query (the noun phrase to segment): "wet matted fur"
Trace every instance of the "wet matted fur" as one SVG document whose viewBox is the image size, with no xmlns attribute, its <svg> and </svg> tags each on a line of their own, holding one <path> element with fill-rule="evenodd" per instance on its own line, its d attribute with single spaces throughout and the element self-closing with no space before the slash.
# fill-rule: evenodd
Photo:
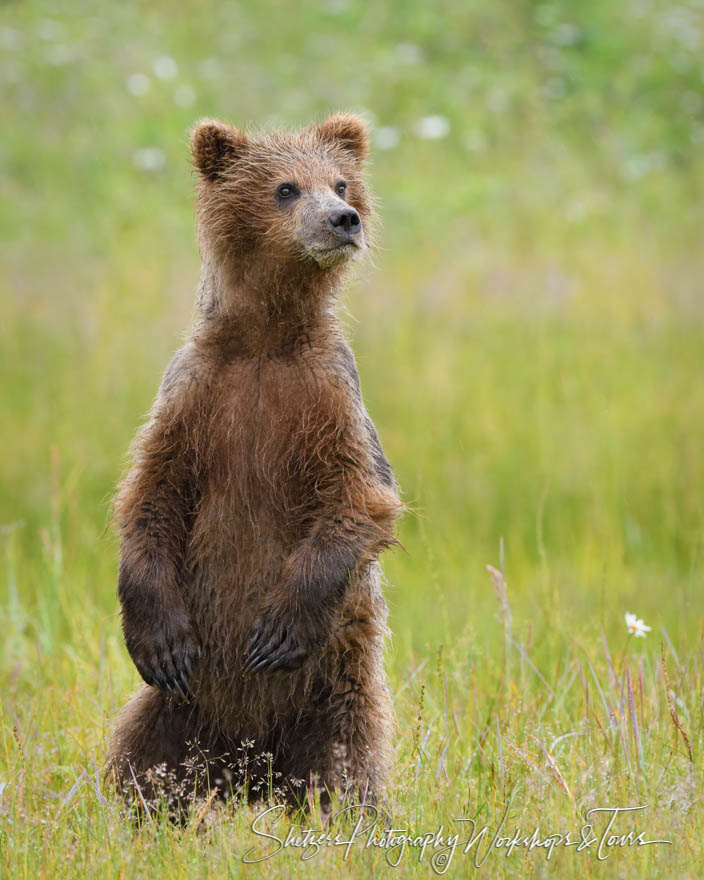
<svg viewBox="0 0 704 880">
<path fill-rule="evenodd" d="M 192 133 L 192 149 L 198 177 L 199 238 L 203 260 L 197 315 L 190 336 L 168 366 L 148 421 L 133 444 L 131 468 L 120 486 L 114 510 L 121 538 L 118 587 L 127 649 L 146 683 L 120 714 L 109 757 L 109 771 L 126 794 L 154 797 L 166 781 L 195 791 L 248 789 L 251 798 L 267 792 L 273 778 L 278 789 L 299 798 L 312 785 L 369 797 L 378 791 L 389 765 L 392 712 L 382 663 L 387 611 L 380 587 L 379 553 L 394 542 L 393 523 L 401 509 L 396 484 L 362 400 L 356 366 L 333 310 L 335 294 L 350 258 L 368 248 L 373 205 L 362 175 L 368 140 L 365 124 L 354 116 L 341 114 L 295 133 L 245 134 L 221 122 L 202 121 Z"/>
</svg>

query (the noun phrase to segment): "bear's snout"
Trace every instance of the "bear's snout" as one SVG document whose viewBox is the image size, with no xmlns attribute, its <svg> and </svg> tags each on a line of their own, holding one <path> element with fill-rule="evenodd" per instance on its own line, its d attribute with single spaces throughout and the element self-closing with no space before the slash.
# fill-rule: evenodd
<svg viewBox="0 0 704 880">
<path fill-rule="evenodd" d="M 297 230 L 298 240 L 305 254 L 315 260 L 319 267 L 328 268 L 340 265 L 350 259 L 366 247 L 363 223 L 359 212 L 351 205 L 338 198 L 332 197 L 326 194 L 311 193 L 303 199 L 298 219 Z"/>
<path fill-rule="evenodd" d="M 361 221 L 358 213 L 353 207 L 347 207 L 342 210 L 335 211 L 329 215 L 328 222 L 338 237 L 344 242 L 353 242 L 359 234 L 361 230 Z"/>
</svg>

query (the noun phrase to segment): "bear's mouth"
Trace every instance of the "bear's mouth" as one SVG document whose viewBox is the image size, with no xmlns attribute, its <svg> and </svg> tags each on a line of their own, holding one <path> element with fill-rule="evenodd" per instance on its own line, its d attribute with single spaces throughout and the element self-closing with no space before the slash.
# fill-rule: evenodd
<svg viewBox="0 0 704 880">
<path fill-rule="evenodd" d="M 309 255 L 317 264 L 321 268 L 330 268 L 341 264 L 355 257 L 358 253 L 360 249 L 359 245 L 354 242 L 345 242 L 330 248 L 317 248 L 309 250 Z"/>
</svg>

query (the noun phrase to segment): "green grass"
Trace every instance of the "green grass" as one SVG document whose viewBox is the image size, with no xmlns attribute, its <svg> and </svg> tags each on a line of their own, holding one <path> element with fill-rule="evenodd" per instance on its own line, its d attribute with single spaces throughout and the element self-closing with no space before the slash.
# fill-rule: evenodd
<svg viewBox="0 0 704 880">
<path fill-rule="evenodd" d="M 2 663 L 0 667 L 0 867 L 8 877 L 235 877 L 262 873 L 241 859 L 257 843 L 249 810 L 228 811 L 179 831 L 162 822 L 134 834 L 99 781 L 111 723 L 138 681 L 121 640 L 116 595 L 116 543 L 107 526 L 109 501 L 131 437 L 148 409 L 165 365 L 189 323 L 198 271 L 186 133 L 196 118 L 213 115 L 241 124 L 300 124 L 340 107 L 364 111 L 372 121 L 376 146 L 371 173 L 385 230 L 373 263 L 360 270 L 344 296 L 344 316 L 359 362 L 365 397 L 411 509 L 400 530 L 405 550 L 386 555 L 392 639 L 387 658 L 398 720 L 397 757 L 389 794 L 397 827 L 448 832 L 459 815 L 495 829 L 508 806 L 504 835 L 577 831 L 591 807 L 649 805 L 641 818 L 618 817 L 617 833 L 636 828 L 673 845 L 625 848 L 598 862 L 594 848 L 490 854 L 482 872 L 489 877 L 703 877 L 704 615 L 704 293 L 701 243 L 704 123 L 701 56 L 704 27 L 701 3 L 517 2 L 245 3 L 58 4 L 29 0 L 0 10 L 0 168 L 2 441 L 0 511 Z M 394 870 L 380 848 L 325 849 L 306 864 L 292 848 L 269 861 L 273 876 L 432 876 L 429 860 L 408 851 Z M 416 137 L 417 120 L 442 115 L 450 132 L 436 141 Z M 646 640 L 627 637 L 623 613 L 633 610 L 653 628 Z M 502 558 L 508 588 L 504 600 L 486 568 Z M 171 80 L 154 75 L 153 60 L 166 54 L 178 65 Z M 158 170 L 138 168 L 134 151 L 157 148 Z M 456 852 L 447 876 L 471 874 L 471 857 Z M 136 72 L 149 76 L 150 90 L 135 96 L 126 86 Z M 399 135 L 396 147 L 381 150 L 379 129 L 392 127 Z"/>
</svg>

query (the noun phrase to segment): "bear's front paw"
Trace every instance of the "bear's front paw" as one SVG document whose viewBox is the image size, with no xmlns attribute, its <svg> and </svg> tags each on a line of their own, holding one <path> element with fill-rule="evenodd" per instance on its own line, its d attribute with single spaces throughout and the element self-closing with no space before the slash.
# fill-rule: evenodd
<svg viewBox="0 0 704 880">
<path fill-rule="evenodd" d="M 191 681 L 201 656 L 201 648 L 190 625 L 184 616 L 161 622 L 146 633 L 139 635 L 132 633 L 126 634 L 126 642 L 131 658 L 145 682 L 178 697 L 187 702 L 191 694 Z"/>
<path fill-rule="evenodd" d="M 318 634 L 312 632 L 313 627 L 305 626 L 302 621 L 282 620 L 280 615 L 270 612 L 255 624 L 250 640 L 248 657 L 245 663 L 245 671 L 254 672 L 266 669 L 272 670 L 279 669 L 293 670 L 302 666 L 306 659 L 323 645 L 324 639 Z"/>
</svg>

